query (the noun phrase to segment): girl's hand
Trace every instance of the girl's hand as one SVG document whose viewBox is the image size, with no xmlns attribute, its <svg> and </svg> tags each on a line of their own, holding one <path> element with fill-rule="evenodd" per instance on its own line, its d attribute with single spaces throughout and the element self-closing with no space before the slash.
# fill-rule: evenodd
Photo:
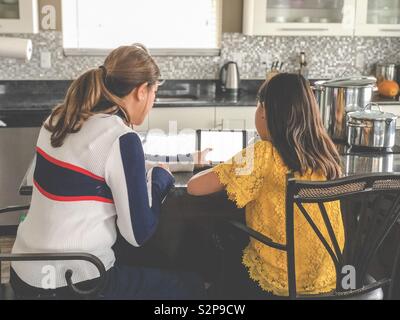
<svg viewBox="0 0 400 320">
<path fill-rule="evenodd" d="M 200 169 L 208 165 L 211 165 L 211 161 L 206 161 L 206 158 L 209 152 L 214 151 L 210 148 L 205 149 L 205 150 L 193 153 L 194 165 L 196 169 Z"/>
</svg>

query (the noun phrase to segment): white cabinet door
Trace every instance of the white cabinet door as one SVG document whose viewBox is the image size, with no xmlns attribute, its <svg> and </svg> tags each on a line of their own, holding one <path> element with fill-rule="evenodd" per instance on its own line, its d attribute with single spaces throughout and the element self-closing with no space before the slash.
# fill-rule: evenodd
<svg viewBox="0 0 400 320">
<path fill-rule="evenodd" d="M 156 108 L 152 110 L 150 114 L 149 125 L 150 130 L 158 129 L 167 134 L 170 133 L 174 135 L 175 127 L 178 133 L 184 129 L 212 129 L 215 125 L 215 107 L 179 107 L 177 108 Z"/>
<path fill-rule="evenodd" d="M 217 107 L 216 110 L 216 129 L 231 130 L 255 130 L 255 117 L 256 107 Z"/>
<path fill-rule="evenodd" d="M 357 0 L 357 9 L 356 22 L 355 35 L 360 36 L 375 36 L 396 37 L 400 37 L 400 0 Z"/>
<path fill-rule="evenodd" d="M 38 0 L 4 0 L 0 2 L 0 33 L 39 33 Z"/>
<path fill-rule="evenodd" d="M 244 0 L 244 6 L 243 33 L 249 35 L 262 35 L 305 36 L 354 35 L 355 18 L 356 0 L 255 0 Z"/>
<path fill-rule="evenodd" d="M 35 153 L 35 148 L 40 128 L 0 128 L 0 206 L 1 208 L 13 205 L 29 204 L 31 198 L 27 197 L 23 197 L 19 195 L 19 188 L 33 158 Z M 17 225 L 19 216 L 18 214 L 5 215 L 0 217 L 0 226 L 9 225 Z"/>
</svg>

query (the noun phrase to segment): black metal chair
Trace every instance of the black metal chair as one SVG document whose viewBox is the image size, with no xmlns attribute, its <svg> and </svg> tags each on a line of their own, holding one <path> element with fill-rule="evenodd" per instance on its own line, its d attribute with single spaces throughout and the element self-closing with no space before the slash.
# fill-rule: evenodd
<svg viewBox="0 0 400 320">
<path fill-rule="evenodd" d="M 311 182 L 294 180 L 293 175 L 288 175 L 286 197 L 286 244 L 276 243 L 262 234 L 237 221 L 230 222 L 234 227 L 267 246 L 286 252 L 287 256 L 289 299 L 343 299 L 376 300 L 385 298 L 383 289 L 386 289 L 385 299 L 392 299 L 399 270 L 400 258 L 400 246 L 399 244 L 389 276 L 382 279 L 376 280 L 368 274 L 370 264 L 384 240 L 400 218 L 400 174 L 370 174 L 372 175 L 356 176 L 325 182 Z M 296 288 L 294 219 L 296 205 L 329 254 L 335 266 L 337 278 L 336 290 L 328 294 L 304 296 L 298 295 Z M 341 201 L 342 214 L 345 230 L 346 240 L 344 252 L 341 252 L 324 204 L 333 201 Z M 329 234 L 329 240 L 324 237 L 303 205 L 308 203 L 314 203 L 319 206 L 319 210 Z M 351 266 L 355 268 L 356 274 L 356 289 L 344 290 L 341 284 L 344 276 L 342 272 L 344 266 Z"/>
<path fill-rule="evenodd" d="M 107 274 L 104 265 L 100 259 L 93 255 L 85 253 L 53 253 L 21 254 L 6 254 L 0 253 L 0 267 L 2 262 L 19 261 L 29 262 L 36 261 L 86 261 L 91 263 L 99 270 L 99 277 L 94 288 L 84 290 L 79 288 L 72 282 L 73 270 L 68 269 L 65 273 L 65 277 L 69 290 L 70 295 L 68 295 L 69 299 L 93 299 L 97 298 L 106 284 L 107 278 Z M 0 291 L 0 300 L 32 299 L 38 299 L 51 300 L 60 299 L 56 295 L 51 293 L 42 295 L 35 297 L 26 297 L 18 296 L 14 291 L 10 283 L 1 284 Z M 0 214 L 25 211 L 29 210 L 29 206 L 17 206 L 13 207 L 9 207 L 4 209 L 0 209 Z M 0 269 L 0 280 L 1 278 L 1 267 Z"/>
</svg>

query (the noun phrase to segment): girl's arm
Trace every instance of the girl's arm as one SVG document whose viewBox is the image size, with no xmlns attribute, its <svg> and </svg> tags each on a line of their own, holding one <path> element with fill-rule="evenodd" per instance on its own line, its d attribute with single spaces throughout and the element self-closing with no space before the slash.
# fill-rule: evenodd
<svg viewBox="0 0 400 320">
<path fill-rule="evenodd" d="M 224 185 L 221 184 L 217 175 L 213 170 L 214 169 L 209 169 L 198 174 L 193 177 L 188 183 L 187 190 L 190 195 L 198 196 L 202 196 L 219 192 L 224 190 Z"/>
</svg>

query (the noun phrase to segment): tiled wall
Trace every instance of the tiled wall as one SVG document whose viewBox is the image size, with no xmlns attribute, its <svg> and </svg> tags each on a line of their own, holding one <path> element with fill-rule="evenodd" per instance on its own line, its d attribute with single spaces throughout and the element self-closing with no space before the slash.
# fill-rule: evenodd
<svg viewBox="0 0 400 320">
<path fill-rule="evenodd" d="M 222 57 L 156 57 L 161 68 L 163 78 L 170 79 L 217 79 L 221 64 L 229 59 L 238 60 L 240 64 L 241 75 L 242 79 L 262 79 L 268 66 L 262 63 L 267 59 L 269 67 L 272 59 L 278 58 L 285 63 L 284 70 L 291 72 L 297 71 L 299 51 L 305 51 L 309 64 L 310 78 L 329 78 L 353 74 L 371 74 L 374 63 L 381 61 L 400 62 L 400 38 L 328 37 L 273 37 L 247 36 L 237 33 L 224 33 L 222 43 Z M 65 57 L 62 48 L 62 34 L 58 32 L 43 32 L 37 35 L 14 35 L 18 37 L 28 37 L 33 40 L 34 52 L 33 59 L 29 63 L 19 62 L 13 59 L 0 58 L 0 80 L 45 80 L 73 79 L 87 69 L 101 65 L 104 59 L 103 57 Z M 40 51 L 52 51 L 52 69 L 40 69 Z M 364 62 L 361 66 L 357 66 L 356 61 L 357 54 L 361 54 Z"/>
</svg>

